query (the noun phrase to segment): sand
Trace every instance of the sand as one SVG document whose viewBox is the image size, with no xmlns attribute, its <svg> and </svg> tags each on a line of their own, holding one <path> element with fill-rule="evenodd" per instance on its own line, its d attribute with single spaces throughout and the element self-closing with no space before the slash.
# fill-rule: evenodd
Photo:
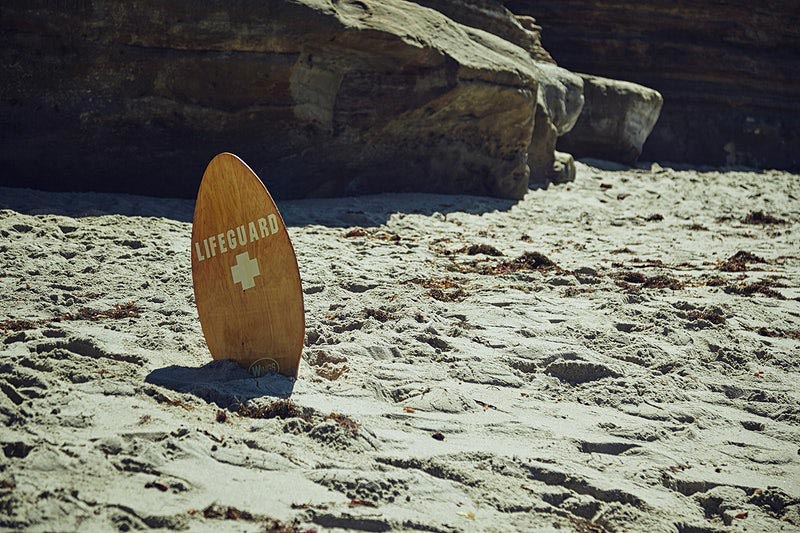
<svg viewBox="0 0 800 533">
<path fill-rule="evenodd" d="M 50 193 L 0 188 L 0 442 L 0 527 L 39 530 L 183 528 L 191 530 L 349 529 L 367 531 L 554 530 L 623 531 L 799 530 L 800 514 L 800 177 L 780 172 L 707 171 L 660 168 L 609 170 L 579 162 L 576 182 L 532 191 L 519 203 L 467 196 L 403 195 L 279 202 L 297 251 L 305 293 L 307 340 L 297 382 L 273 375 L 255 379 L 230 361 L 211 362 L 198 322 L 192 294 L 189 247 L 193 201 L 115 195 Z"/>
</svg>

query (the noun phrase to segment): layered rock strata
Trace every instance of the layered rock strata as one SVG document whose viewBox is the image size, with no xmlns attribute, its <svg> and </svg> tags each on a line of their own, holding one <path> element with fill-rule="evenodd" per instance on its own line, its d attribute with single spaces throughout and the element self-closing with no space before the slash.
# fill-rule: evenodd
<svg viewBox="0 0 800 533">
<path fill-rule="evenodd" d="M 191 2 L 183 0 L 166 4 L 150 0 L 131 5 L 105 0 L 71 3 L 7 2 L 3 7 L 0 61 L 4 77 L 0 108 L 4 121 L 0 141 L 0 158 L 9 184 L 61 189 L 121 190 L 158 195 L 193 196 L 207 160 L 220 151 L 233 151 L 249 162 L 277 197 L 321 196 L 386 191 L 418 191 L 468 193 L 520 199 L 529 186 L 528 161 L 540 78 L 548 80 L 532 62 L 529 52 L 489 33 L 457 23 L 434 10 L 400 0 L 287 1 Z"/>
<path fill-rule="evenodd" d="M 760 2 L 732 0 L 723 3 L 706 0 L 656 0 L 648 2 L 630 2 L 618 0 L 511 0 L 505 3 L 517 15 L 533 15 L 544 28 L 542 41 L 560 65 L 571 70 L 635 82 L 659 91 L 665 98 L 661 116 L 644 148 L 644 159 L 716 165 L 739 165 L 800 170 L 800 5 L 792 0 L 767 0 Z"/>
<path fill-rule="evenodd" d="M 575 125 L 558 140 L 558 148 L 577 157 L 590 157 L 610 160 L 632 165 L 638 160 L 645 142 L 657 122 L 663 102 L 661 95 L 656 91 L 633 83 L 587 75 L 581 75 L 583 82 L 584 107 Z"/>
</svg>

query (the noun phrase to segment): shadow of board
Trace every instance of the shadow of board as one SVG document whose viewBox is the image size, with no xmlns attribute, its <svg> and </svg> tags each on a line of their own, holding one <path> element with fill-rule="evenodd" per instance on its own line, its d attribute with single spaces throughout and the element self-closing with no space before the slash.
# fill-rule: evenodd
<svg viewBox="0 0 800 533">
<path fill-rule="evenodd" d="M 278 374 L 270 374 L 257 378 L 235 363 L 227 360 L 217 360 L 200 367 L 191 367 L 172 365 L 153 370 L 145 379 L 146 382 L 163 387 L 176 392 L 191 394 L 209 403 L 213 403 L 224 409 L 231 408 L 252 399 L 264 397 L 289 398 L 294 390 L 295 380 Z"/>
</svg>

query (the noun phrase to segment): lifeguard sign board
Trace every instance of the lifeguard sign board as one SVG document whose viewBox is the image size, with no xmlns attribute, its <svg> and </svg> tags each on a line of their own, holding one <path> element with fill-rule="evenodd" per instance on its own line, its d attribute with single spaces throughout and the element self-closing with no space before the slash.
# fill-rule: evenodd
<svg viewBox="0 0 800 533">
<path fill-rule="evenodd" d="M 194 214 L 191 245 L 194 294 L 202 329 L 213 359 L 233 359 L 256 376 L 276 372 L 296 378 L 304 340 L 305 327 L 302 289 L 296 257 L 284 222 L 271 196 L 257 175 L 238 157 L 229 153 L 222 153 L 213 158 L 205 171 L 198 194 Z"/>
</svg>

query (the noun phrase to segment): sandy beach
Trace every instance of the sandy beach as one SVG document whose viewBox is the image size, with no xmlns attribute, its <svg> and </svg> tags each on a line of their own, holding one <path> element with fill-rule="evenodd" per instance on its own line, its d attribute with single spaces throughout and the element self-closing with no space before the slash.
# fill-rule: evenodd
<svg viewBox="0 0 800 533">
<path fill-rule="evenodd" d="M 273 375 L 256 379 L 230 361 L 211 362 L 196 314 L 190 268 L 192 201 L 92 193 L 52 193 L 0 187 L 0 491 L 0 528 L 40 531 L 166 529 L 260 531 L 350 530 L 489 531 L 798 531 L 800 523 L 800 178 L 782 171 L 678 170 L 648 164 L 634 170 L 591 161 L 577 164 L 576 182 L 531 191 L 520 202 L 471 196 L 401 194 L 278 202 L 298 256 L 306 308 L 306 342 L 297 382 Z"/>
</svg>

